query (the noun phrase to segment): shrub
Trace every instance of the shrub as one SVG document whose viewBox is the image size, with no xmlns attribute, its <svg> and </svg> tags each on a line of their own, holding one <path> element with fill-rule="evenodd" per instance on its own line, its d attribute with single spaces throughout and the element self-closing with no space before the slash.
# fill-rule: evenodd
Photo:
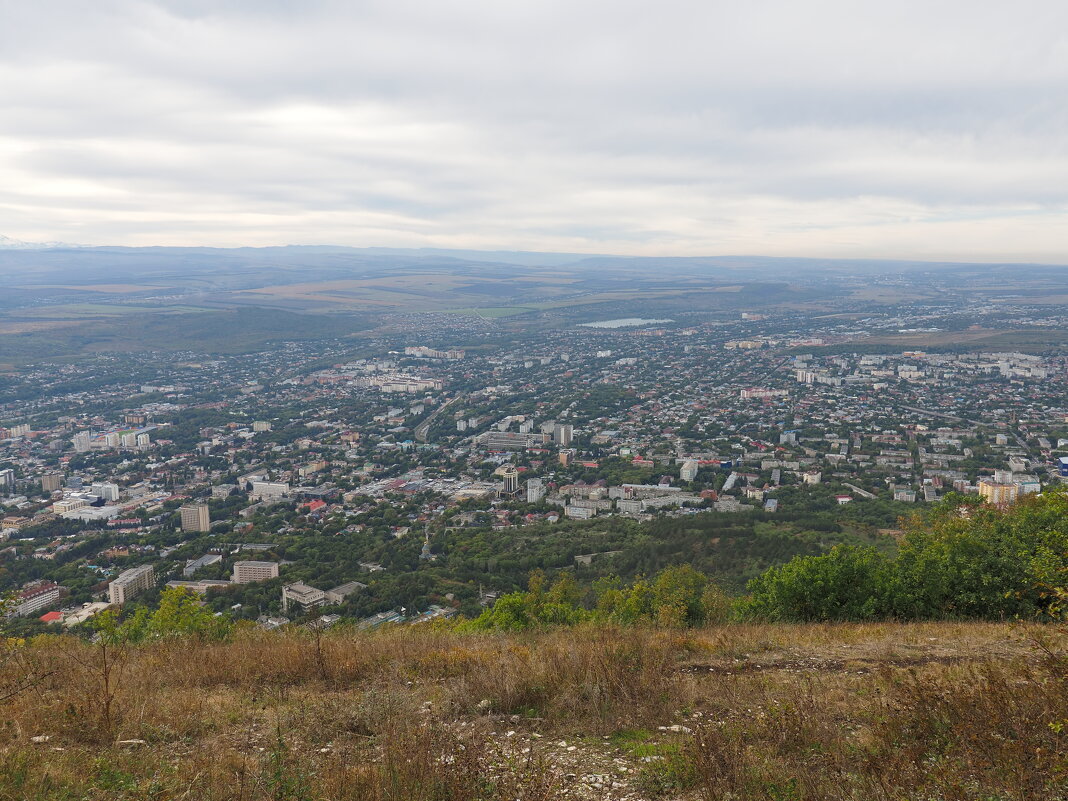
<svg viewBox="0 0 1068 801">
<path fill-rule="evenodd" d="M 785 621 L 814 621 L 863 620 L 884 616 L 889 608 L 887 602 L 890 583 L 890 563 L 874 549 L 837 546 L 826 555 L 815 557 L 796 557 L 785 565 L 770 569 L 749 583 L 750 596 L 742 607 L 745 613 L 768 620 Z"/>
</svg>

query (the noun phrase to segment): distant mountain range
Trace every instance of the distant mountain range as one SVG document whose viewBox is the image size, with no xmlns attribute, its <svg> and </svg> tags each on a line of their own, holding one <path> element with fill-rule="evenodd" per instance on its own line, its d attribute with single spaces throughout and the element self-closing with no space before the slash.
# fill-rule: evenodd
<svg viewBox="0 0 1068 801">
<path fill-rule="evenodd" d="M 0 234 L 0 249 L 5 250 L 39 250 L 65 248 L 79 248 L 83 246 L 57 242 L 34 243 L 17 240 Z"/>
<path fill-rule="evenodd" d="M 362 269 L 434 268 L 438 270 L 515 266 L 534 268 L 563 268 L 585 272 L 599 272 L 604 270 L 684 272 L 694 274 L 717 273 L 795 279 L 823 273 L 830 275 L 964 270 L 980 272 L 1009 267 L 1060 271 L 1065 265 L 930 261 L 730 255 L 699 257 L 650 257 L 554 252 L 469 250 L 465 249 L 364 247 L 332 245 L 294 245 L 234 248 L 153 246 L 140 247 L 83 245 L 57 242 L 31 243 L 0 235 L 0 251 L 52 251 L 44 260 L 36 259 L 34 267 L 75 265 L 91 269 L 103 261 L 113 270 L 120 261 L 127 270 L 135 261 L 140 268 L 175 267 L 196 272 L 240 265 L 244 270 L 254 266 L 323 269 L 332 274 Z M 11 252 L 8 259 L 0 258 L 0 272 L 23 266 Z M 308 275 L 308 279 L 321 279 L 326 275 Z"/>
<path fill-rule="evenodd" d="M 28 242 L 0 234 L 0 250 L 39 250 L 66 249 L 120 251 L 162 251 L 194 253 L 231 253 L 235 254 L 277 251 L 293 253 L 322 254 L 340 253 L 371 256 L 391 256 L 417 258 L 446 258 L 459 260 L 544 266 L 573 263 L 590 257 L 605 258 L 602 254 L 554 253 L 521 251 L 488 251 L 435 248 L 358 247 L 327 245 L 296 245 L 222 248 L 194 246 L 184 247 L 159 246 L 139 247 L 76 244 L 61 242 Z"/>
</svg>

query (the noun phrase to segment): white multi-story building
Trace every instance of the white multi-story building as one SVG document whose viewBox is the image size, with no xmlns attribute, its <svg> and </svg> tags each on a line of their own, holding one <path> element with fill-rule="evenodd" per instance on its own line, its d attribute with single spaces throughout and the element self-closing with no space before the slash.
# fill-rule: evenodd
<svg viewBox="0 0 1068 801">
<path fill-rule="evenodd" d="M 118 501 L 120 494 L 120 489 L 118 485 L 110 482 L 105 482 L 101 483 L 95 483 L 91 485 L 91 493 L 107 501 Z"/>
<path fill-rule="evenodd" d="M 554 425 L 553 434 L 553 439 L 555 444 L 561 447 L 566 447 L 570 445 L 573 439 L 573 426 L 569 424 L 558 424 Z"/>
<path fill-rule="evenodd" d="M 289 484 L 284 482 L 253 481 L 250 496 L 251 499 L 256 500 L 267 498 L 276 498 L 288 496 L 290 489 Z"/>
<path fill-rule="evenodd" d="M 596 515 L 598 509 L 572 504 L 570 504 L 564 507 L 564 513 L 566 517 L 574 519 L 590 519 Z"/>
<path fill-rule="evenodd" d="M 20 617 L 25 617 L 53 605 L 59 601 L 63 588 L 52 582 L 43 581 L 35 585 L 23 589 L 17 594 L 13 614 Z"/>
<path fill-rule="evenodd" d="M 156 581 L 153 567 L 148 564 L 123 571 L 116 579 L 109 583 L 109 599 L 112 604 L 120 605 L 139 594 L 155 586 Z"/>
<path fill-rule="evenodd" d="M 531 478 L 526 483 L 526 499 L 528 503 L 538 503 L 545 497 L 546 489 L 542 480 L 538 478 Z"/>
<path fill-rule="evenodd" d="M 314 587 L 300 583 L 283 586 L 281 594 L 283 612 L 288 614 L 291 604 L 295 604 L 305 610 L 324 605 L 326 601 L 324 592 Z"/>
<path fill-rule="evenodd" d="M 279 563 L 260 561 L 239 561 L 234 563 L 232 579 L 233 583 L 237 584 L 252 583 L 277 578 L 279 574 Z"/>
<path fill-rule="evenodd" d="M 252 490 L 248 495 L 254 502 L 266 498 L 283 498 L 289 494 L 289 485 L 285 482 L 252 482 Z"/>
</svg>

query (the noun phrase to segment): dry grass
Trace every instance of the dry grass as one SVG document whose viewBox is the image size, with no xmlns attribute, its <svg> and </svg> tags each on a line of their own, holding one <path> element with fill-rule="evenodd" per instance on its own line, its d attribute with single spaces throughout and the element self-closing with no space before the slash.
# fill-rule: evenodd
<svg viewBox="0 0 1068 801">
<path fill-rule="evenodd" d="M 0 679 L 0 691 L 30 677 L 33 686 L 0 702 L 0 801 L 11 799 L 438 799 L 665 798 L 740 799 L 1021 799 L 1068 798 L 1068 671 L 1063 653 L 1068 637 L 1054 628 L 1005 624 L 733 626 L 687 631 L 593 627 L 526 635 L 459 634 L 434 628 L 323 635 L 243 632 L 230 643 L 165 642 L 117 651 L 59 637 L 25 647 Z"/>
<path fill-rule="evenodd" d="M 30 333 L 80 325 L 82 321 L 76 320 L 60 320 L 38 321 L 19 320 L 15 321 L 0 321 L 0 336 L 5 335 Z"/>
<path fill-rule="evenodd" d="M 69 285 L 57 284 L 35 285 L 28 285 L 17 287 L 21 289 L 36 290 L 59 289 L 77 291 L 116 294 L 124 294 L 177 288 L 171 286 L 115 283 L 113 284 L 91 284 Z"/>
</svg>

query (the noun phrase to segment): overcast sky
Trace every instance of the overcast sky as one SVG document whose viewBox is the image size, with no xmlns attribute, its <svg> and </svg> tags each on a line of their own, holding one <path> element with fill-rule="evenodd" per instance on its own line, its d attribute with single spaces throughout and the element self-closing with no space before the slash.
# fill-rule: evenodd
<svg viewBox="0 0 1068 801">
<path fill-rule="evenodd" d="M 750 254 L 1050 261 L 1068 263 L 1068 4 L 1064 0 L 1000 2 L 981 0 L 687 0 L 559 0 L 207 1 L 193 0 L 0 0 L 0 234 L 31 241 L 54 240 L 89 244 L 260 245 L 285 243 L 528 249 L 663 255 Z"/>
</svg>

